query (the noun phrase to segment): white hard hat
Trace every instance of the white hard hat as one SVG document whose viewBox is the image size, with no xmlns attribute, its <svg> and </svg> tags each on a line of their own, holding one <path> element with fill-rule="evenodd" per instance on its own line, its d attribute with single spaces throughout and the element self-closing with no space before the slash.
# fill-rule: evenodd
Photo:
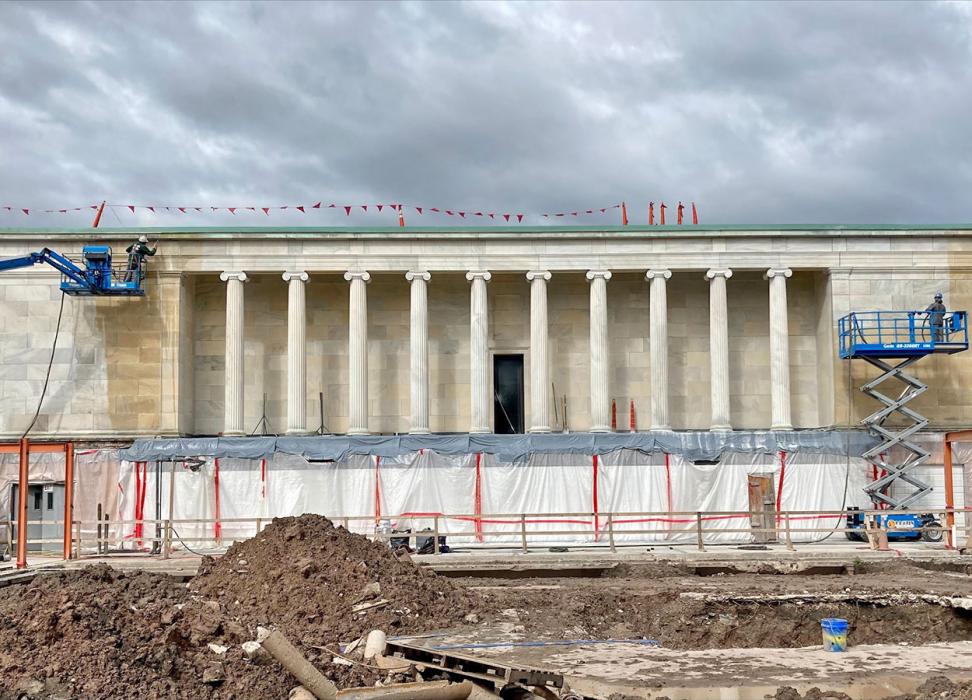
<svg viewBox="0 0 972 700">
<path fill-rule="evenodd" d="M 139 236 L 138 241 L 142 243 L 148 243 L 148 239 L 146 235 L 145 236 L 144 234 Z"/>
</svg>

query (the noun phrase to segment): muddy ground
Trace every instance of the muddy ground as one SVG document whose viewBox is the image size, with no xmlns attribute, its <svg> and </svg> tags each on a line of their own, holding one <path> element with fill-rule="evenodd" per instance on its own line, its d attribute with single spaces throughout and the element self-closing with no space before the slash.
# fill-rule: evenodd
<svg viewBox="0 0 972 700">
<path fill-rule="evenodd" d="M 373 669 L 332 664 L 333 650 L 377 627 L 402 636 L 447 629 L 473 642 L 500 628 L 522 640 L 651 639 L 672 650 L 738 647 L 796 647 L 820 644 L 819 620 L 824 617 L 848 618 L 852 644 L 885 643 L 889 638 L 914 644 L 972 639 L 972 613 L 919 598 L 923 596 L 972 596 L 972 579 L 961 573 L 924 570 L 900 561 L 848 576 L 750 574 L 695 576 L 673 566 L 631 566 L 600 579 L 448 579 L 418 567 L 383 546 L 335 527 L 319 516 L 278 519 L 256 538 L 234 545 L 220 560 L 204 560 L 198 575 L 184 586 L 163 575 L 121 573 L 104 566 L 41 576 L 30 583 L 6 588 L 0 598 L 0 698 L 284 698 L 295 683 L 276 663 L 260 666 L 246 658 L 239 644 L 255 637 L 257 625 L 278 627 L 340 687 L 370 685 L 384 677 Z M 811 599 L 821 593 L 845 598 L 824 602 Z M 780 596 L 806 595 L 801 599 L 779 600 Z M 357 613 L 353 605 L 375 605 Z"/>
</svg>

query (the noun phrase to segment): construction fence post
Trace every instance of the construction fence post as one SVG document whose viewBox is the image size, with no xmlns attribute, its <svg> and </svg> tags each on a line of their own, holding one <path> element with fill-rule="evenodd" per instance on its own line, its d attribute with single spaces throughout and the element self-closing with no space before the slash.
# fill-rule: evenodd
<svg viewBox="0 0 972 700">
<path fill-rule="evenodd" d="M 520 519 L 521 530 L 522 550 L 523 554 L 528 552 L 527 537 L 526 518 L 525 514 L 521 514 Z"/>
<path fill-rule="evenodd" d="M 74 443 L 67 443 L 65 447 L 64 495 L 63 518 L 64 523 L 63 530 L 63 560 L 70 560 L 72 553 L 72 531 L 74 491 Z"/>
<path fill-rule="evenodd" d="M 17 530 L 16 569 L 23 569 L 27 567 L 27 512 L 29 457 L 29 440 L 25 437 L 20 439 L 19 448 L 18 501 L 16 505 L 17 509 Z"/>
<path fill-rule="evenodd" d="M 785 524 L 786 546 L 789 551 L 796 551 L 792 541 L 790 516 L 789 512 L 786 512 L 784 518 L 785 516 Z"/>
<path fill-rule="evenodd" d="M 697 511 L 696 516 L 697 547 L 699 551 L 705 551 L 703 535 L 702 513 Z"/>
<path fill-rule="evenodd" d="M 439 515 L 434 516 L 433 536 L 434 540 L 433 545 L 433 551 L 434 555 L 440 555 L 439 542 Z"/>
<path fill-rule="evenodd" d="M 617 552 L 616 551 L 615 541 L 614 536 L 613 521 L 614 513 L 608 514 L 607 526 L 609 542 L 610 550 L 613 553 Z"/>
<path fill-rule="evenodd" d="M 168 560 L 171 554 L 172 532 L 171 520 L 167 519 L 164 522 L 164 528 L 163 545 L 162 556 L 163 560 Z"/>
<path fill-rule="evenodd" d="M 82 536 L 81 531 L 81 521 L 75 521 L 75 532 L 76 536 L 75 541 L 75 559 L 81 559 L 81 540 Z"/>
</svg>

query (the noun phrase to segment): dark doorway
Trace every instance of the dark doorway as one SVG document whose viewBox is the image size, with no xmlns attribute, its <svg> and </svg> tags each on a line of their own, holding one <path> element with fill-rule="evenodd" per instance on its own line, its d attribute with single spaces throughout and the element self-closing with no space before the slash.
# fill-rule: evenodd
<svg viewBox="0 0 972 700">
<path fill-rule="evenodd" d="M 494 355 L 493 375 L 494 379 L 494 432 L 500 434 L 524 433 L 524 375 L 523 371 L 524 357 L 521 353 L 520 354 Z"/>
</svg>

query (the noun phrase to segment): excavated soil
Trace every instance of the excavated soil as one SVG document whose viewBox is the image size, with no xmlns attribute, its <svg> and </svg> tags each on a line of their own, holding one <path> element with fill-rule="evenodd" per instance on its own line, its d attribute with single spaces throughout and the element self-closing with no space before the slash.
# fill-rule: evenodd
<svg viewBox="0 0 972 700">
<path fill-rule="evenodd" d="M 388 548 L 336 527 L 323 517 L 309 515 L 277 519 L 255 538 L 232 546 L 218 562 L 207 558 L 187 589 L 163 575 L 121 573 L 102 565 L 78 571 L 41 576 L 29 584 L 9 587 L 0 601 L 0 697 L 101 698 L 284 698 L 296 683 L 275 662 L 261 667 L 246 660 L 239 644 L 255 638 L 257 625 L 275 625 L 339 686 L 372 685 L 379 677 L 373 669 L 334 665 L 328 650 L 377 628 L 395 633 L 412 633 L 459 624 L 465 615 L 482 604 L 479 595 L 393 554 Z M 380 606 L 356 614 L 351 608 L 356 603 L 386 601 Z M 208 644 L 229 647 L 222 655 L 214 652 Z"/>
<path fill-rule="evenodd" d="M 371 685 L 381 677 L 375 669 L 332 664 L 334 649 L 377 628 L 402 637 L 449 628 L 453 636 L 473 642 L 493 637 L 534 640 L 647 638 L 673 649 L 812 646 L 820 643 L 819 621 L 823 616 L 849 619 L 851 644 L 903 642 L 914 644 L 972 639 L 972 617 L 968 612 L 919 599 L 918 595 L 972 596 L 972 581 L 964 574 L 925 571 L 908 565 L 856 576 L 788 576 L 753 574 L 694 576 L 678 570 L 629 570 L 624 578 L 495 581 L 440 577 L 383 546 L 334 526 L 322 516 L 277 519 L 256 538 L 233 545 L 218 561 L 207 557 L 187 586 L 163 575 L 119 572 L 104 565 L 36 577 L 32 582 L 6 588 L 0 596 L 0 698 L 183 698 L 187 700 L 226 698 L 284 698 L 296 682 L 274 662 L 260 666 L 245 657 L 240 643 L 255 638 L 257 626 L 277 627 L 340 687 Z M 821 602 L 813 597 L 825 594 L 848 598 Z M 966 693 L 965 685 L 938 692 Z"/>
<path fill-rule="evenodd" d="M 886 700 L 972 700 L 972 682 L 954 683 L 945 677 L 934 677 L 922 684 L 915 692 L 886 698 Z M 782 687 L 773 696 L 773 700 L 852 700 L 851 696 L 844 693 L 831 691 L 822 691 L 816 688 L 811 689 L 802 695 L 791 687 Z"/>
</svg>

